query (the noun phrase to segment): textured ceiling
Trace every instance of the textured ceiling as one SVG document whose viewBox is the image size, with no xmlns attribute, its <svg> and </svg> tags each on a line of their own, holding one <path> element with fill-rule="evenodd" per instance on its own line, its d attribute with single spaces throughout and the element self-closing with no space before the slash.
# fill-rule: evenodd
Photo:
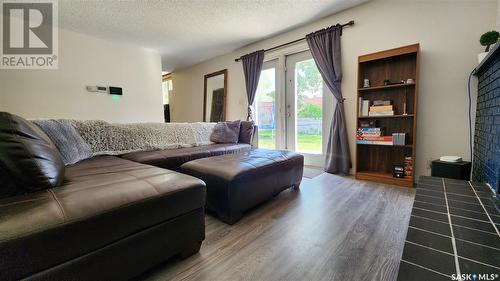
<svg viewBox="0 0 500 281">
<path fill-rule="evenodd" d="M 291 29 L 361 3 L 368 0 L 183 0 L 125 0 L 121 1 L 103 0 L 59 0 L 59 25 L 63 28 L 115 41 L 133 44 L 159 51 L 162 57 L 163 71 L 173 71 L 234 50 L 243 46 Z"/>
</svg>

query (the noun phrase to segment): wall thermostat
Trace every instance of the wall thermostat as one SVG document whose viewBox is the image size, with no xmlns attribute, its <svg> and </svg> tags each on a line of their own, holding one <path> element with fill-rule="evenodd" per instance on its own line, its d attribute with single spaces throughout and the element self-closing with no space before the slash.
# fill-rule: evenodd
<svg viewBox="0 0 500 281">
<path fill-rule="evenodd" d="M 107 93 L 107 87 L 105 86 L 86 86 L 87 91 L 92 92 Z"/>
</svg>

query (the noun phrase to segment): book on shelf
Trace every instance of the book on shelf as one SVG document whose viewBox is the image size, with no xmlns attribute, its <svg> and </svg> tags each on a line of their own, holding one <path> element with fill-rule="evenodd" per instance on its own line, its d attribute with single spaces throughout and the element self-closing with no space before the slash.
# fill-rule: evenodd
<svg viewBox="0 0 500 281">
<path fill-rule="evenodd" d="M 393 136 L 356 136 L 356 139 L 358 140 L 362 140 L 379 141 L 393 141 Z"/>
<path fill-rule="evenodd" d="M 392 100 L 374 100 L 373 102 L 373 106 L 387 106 L 392 105 Z"/>
<path fill-rule="evenodd" d="M 402 146 L 406 145 L 406 133 L 394 133 L 392 134 L 393 138 L 393 142 L 395 146 L 396 145 Z"/>
<path fill-rule="evenodd" d="M 392 116 L 394 115 L 394 111 L 370 111 L 368 114 L 368 116 Z"/>
<path fill-rule="evenodd" d="M 364 100 L 366 99 L 359 98 L 359 116 L 369 116 L 369 112 L 370 102 L 369 100 Z"/>
<path fill-rule="evenodd" d="M 357 136 L 356 138 L 356 142 L 359 144 L 367 144 L 386 145 L 393 145 L 393 137 L 391 136 L 377 136 L 379 137 L 373 136 Z"/>
<path fill-rule="evenodd" d="M 380 141 L 364 140 L 356 140 L 357 144 L 363 144 L 380 145 L 386 145 L 391 146 L 393 145 L 392 141 Z"/>
<path fill-rule="evenodd" d="M 390 111 L 392 111 L 394 110 L 393 105 L 382 105 L 378 106 L 370 106 L 369 111 L 372 112 Z"/>
<path fill-rule="evenodd" d="M 357 131 L 361 131 L 370 132 L 375 131 L 380 132 L 378 131 L 383 131 L 383 128 L 381 127 L 362 127 L 357 129 L 359 130 Z"/>
<path fill-rule="evenodd" d="M 369 137 L 379 137 L 384 135 L 384 129 L 382 128 L 358 128 L 357 132 L 357 136 L 364 137 L 364 136 Z"/>
<path fill-rule="evenodd" d="M 384 128 L 380 127 L 361 127 L 357 129 L 357 131 L 362 132 L 368 133 L 373 132 L 383 132 L 384 130 Z"/>
</svg>

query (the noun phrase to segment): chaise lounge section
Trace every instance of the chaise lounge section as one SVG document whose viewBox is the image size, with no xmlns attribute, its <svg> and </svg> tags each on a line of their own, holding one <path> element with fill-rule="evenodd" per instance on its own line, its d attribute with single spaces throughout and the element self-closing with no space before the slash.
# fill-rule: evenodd
<svg viewBox="0 0 500 281">
<path fill-rule="evenodd" d="M 75 275 L 80 280 L 91 280 L 98 276 L 102 280 L 126 280 L 141 273 L 146 269 L 158 264 L 175 255 L 179 254 L 186 256 L 197 252 L 205 236 L 204 225 L 205 186 L 201 180 L 179 173 L 110 156 L 101 156 L 85 160 L 67 168 L 64 185 L 20 196 L 0 199 L 0 280 L 17 280 L 23 278 L 30 280 L 75 280 Z"/>
</svg>

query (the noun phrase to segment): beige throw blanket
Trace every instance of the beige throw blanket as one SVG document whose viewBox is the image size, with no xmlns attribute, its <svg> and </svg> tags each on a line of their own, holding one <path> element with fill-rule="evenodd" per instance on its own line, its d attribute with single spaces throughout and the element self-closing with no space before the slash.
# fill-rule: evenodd
<svg viewBox="0 0 500 281">
<path fill-rule="evenodd" d="M 94 120 L 83 121 L 77 120 L 70 120 L 85 141 L 91 146 L 94 156 L 99 155 L 117 155 L 131 152 L 152 150 L 169 149 L 198 146 L 211 144 L 210 140 L 210 136 L 216 123 L 145 123 L 123 124 L 117 124 Z"/>
</svg>

